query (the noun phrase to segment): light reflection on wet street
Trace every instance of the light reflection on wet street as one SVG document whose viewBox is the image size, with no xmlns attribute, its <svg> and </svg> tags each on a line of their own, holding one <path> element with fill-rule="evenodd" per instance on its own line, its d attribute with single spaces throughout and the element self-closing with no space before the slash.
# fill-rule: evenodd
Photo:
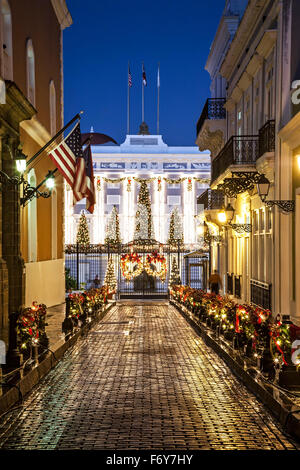
<svg viewBox="0 0 300 470">
<path fill-rule="evenodd" d="M 109 312 L 104 319 L 69 351 L 61 361 L 32 392 L 24 402 L 24 406 L 8 414 L 1 420 L 0 445 L 1 449 L 153 449 L 180 450 L 213 449 L 217 450 L 276 449 L 294 449 L 300 447 L 282 431 L 281 427 L 265 408 L 237 379 L 225 364 L 197 335 L 175 308 L 165 303 L 132 303 L 120 304 Z"/>
</svg>

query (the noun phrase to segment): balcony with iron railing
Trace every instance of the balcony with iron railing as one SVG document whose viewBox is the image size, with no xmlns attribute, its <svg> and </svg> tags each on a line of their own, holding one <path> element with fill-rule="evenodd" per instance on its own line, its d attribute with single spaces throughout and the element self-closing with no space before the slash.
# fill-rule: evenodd
<svg viewBox="0 0 300 470">
<path fill-rule="evenodd" d="M 208 98 L 204 106 L 200 117 L 197 123 L 197 136 L 198 136 L 202 128 L 205 121 L 206 120 L 216 120 L 220 119 L 221 120 L 226 119 L 226 111 L 224 107 L 223 106 L 225 103 L 225 98 Z"/>
<path fill-rule="evenodd" d="M 258 159 L 266 153 L 274 152 L 275 150 L 275 120 L 270 120 L 265 123 L 265 124 L 259 131 L 259 144 Z"/>
<path fill-rule="evenodd" d="M 233 165 L 242 166 L 255 166 L 259 151 L 259 137 L 256 135 L 243 135 L 241 136 L 232 136 L 223 148 L 212 162 L 212 174 L 211 178 L 213 183 Z"/>
<path fill-rule="evenodd" d="M 224 192 L 220 190 L 216 190 L 208 189 L 202 193 L 197 199 L 197 205 L 203 205 L 204 210 L 219 210 L 223 208 L 224 204 Z"/>
</svg>

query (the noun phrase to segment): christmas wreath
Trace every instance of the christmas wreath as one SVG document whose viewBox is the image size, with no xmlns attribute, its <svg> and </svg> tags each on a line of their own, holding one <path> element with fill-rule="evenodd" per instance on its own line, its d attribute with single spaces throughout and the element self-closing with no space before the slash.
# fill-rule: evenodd
<svg viewBox="0 0 300 470">
<path fill-rule="evenodd" d="M 144 268 L 148 275 L 159 277 L 163 283 L 165 281 L 167 273 L 167 262 L 165 257 L 157 252 L 153 252 L 153 253 L 147 255 L 146 257 L 146 261 L 144 267 Z M 156 269 L 152 269 L 151 265 L 155 268 Z"/>
<path fill-rule="evenodd" d="M 121 270 L 123 277 L 125 277 L 126 281 L 130 281 L 131 278 L 137 276 L 141 274 L 143 270 L 143 265 L 142 261 L 140 257 L 137 253 L 128 253 L 130 254 L 125 254 L 121 256 Z"/>
</svg>

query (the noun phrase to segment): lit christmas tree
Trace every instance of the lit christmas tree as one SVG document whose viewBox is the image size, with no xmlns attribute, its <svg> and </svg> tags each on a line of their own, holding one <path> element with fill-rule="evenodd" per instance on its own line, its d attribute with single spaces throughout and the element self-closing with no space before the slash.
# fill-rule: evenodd
<svg viewBox="0 0 300 470">
<path fill-rule="evenodd" d="M 113 259 L 111 256 L 108 262 L 107 268 L 104 281 L 104 285 L 108 287 L 110 292 L 112 292 L 116 291 L 117 285 L 117 279 L 116 281 L 114 266 Z"/>
<path fill-rule="evenodd" d="M 149 193 L 146 181 L 142 181 L 138 198 L 137 210 L 136 214 L 135 227 L 134 240 L 150 240 L 154 238 L 154 232 L 152 218 L 151 209 L 151 205 Z"/>
<path fill-rule="evenodd" d="M 120 244 L 121 242 L 120 232 L 119 221 L 119 217 L 118 212 L 116 206 L 114 206 L 110 215 L 109 220 L 106 227 L 106 232 L 105 243 L 114 244 Z"/>
<path fill-rule="evenodd" d="M 76 240 L 76 243 L 83 245 L 88 245 L 90 242 L 90 238 L 89 233 L 86 216 L 82 210 L 79 222 Z"/>
<path fill-rule="evenodd" d="M 183 236 L 183 231 L 181 217 L 179 213 L 177 208 L 174 208 L 171 214 L 169 229 L 169 234 L 168 243 L 172 245 L 177 245 L 178 243 L 183 244 L 184 239 Z"/>
<path fill-rule="evenodd" d="M 173 285 L 177 285 L 181 284 L 181 281 L 179 271 L 175 257 L 173 257 L 171 269 L 171 272 L 169 280 L 169 287 L 171 287 Z"/>
</svg>

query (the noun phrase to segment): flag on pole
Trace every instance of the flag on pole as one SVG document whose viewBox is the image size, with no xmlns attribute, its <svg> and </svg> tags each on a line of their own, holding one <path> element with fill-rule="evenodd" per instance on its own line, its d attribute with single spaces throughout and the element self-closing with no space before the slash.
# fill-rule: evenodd
<svg viewBox="0 0 300 470">
<path fill-rule="evenodd" d="M 146 86 L 147 84 L 146 75 L 144 67 L 144 65 L 143 63 L 142 70 L 142 77 L 143 85 Z"/>
<path fill-rule="evenodd" d="M 132 77 L 129 65 L 128 66 L 128 87 L 132 87 Z"/>
<path fill-rule="evenodd" d="M 73 189 L 76 184 L 76 178 L 78 178 L 77 164 L 77 160 L 83 160 L 83 156 L 81 142 L 81 136 L 80 125 L 78 122 L 75 126 L 65 139 L 50 152 L 49 155 L 51 159 L 59 171 L 66 180 L 71 187 Z"/>
<path fill-rule="evenodd" d="M 157 87 L 160 88 L 160 70 L 158 65 L 157 83 Z"/>
<path fill-rule="evenodd" d="M 91 147 L 89 143 L 83 152 L 83 156 L 85 161 L 86 169 L 86 185 L 85 196 L 87 199 L 87 210 L 92 214 L 94 211 L 94 206 L 96 202 L 94 182 L 93 168 L 92 157 Z"/>
</svg>

